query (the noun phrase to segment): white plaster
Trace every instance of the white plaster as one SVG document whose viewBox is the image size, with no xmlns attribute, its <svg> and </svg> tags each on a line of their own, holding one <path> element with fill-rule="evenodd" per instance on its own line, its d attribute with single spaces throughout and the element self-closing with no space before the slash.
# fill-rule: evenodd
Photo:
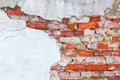
<svg viewBox="0 0 120 80">
<path fill-rule="evenodd" d="M 0 20 L 8 20 L 9 18 L 6 13 L 2 10 L 0 8 Z"/>
<path fill-rule="evenodd" d="M 45 1 L 41 0 L 26 0 L 26 1 L 22 7 L 21 10 L 28 14 L 43 16 L 41 17 L 48 19 L 52 20 L 50 19 L 55 19 L 59 20 L 63 18 L 64 17 L 68 17 L 75 16 L 79 17 L 85 15 L 104 15 L 104 10 L 107 8 L 112 6 L 114 0 L 43 0 Z"/>
<path fill-rule="evenodd" d="M 115 0 L 0 0 L 0 7 L 4 7 L 8 6 L 9 7 L 13 7 L 11 8 L 15 7 L 16 4 L 20 6 L 23 12 L 24 12 L 28 14 L 34 15 L 38 15 L 46 19 L 50 19 L 51 20 L 55 19 L 56 20 L 60 20 L 64 17 L 68 17 L 75 16 L 79 17 L 85 15 L 104 15 L 104 10 L 109 7 L 110 8 L 111 8 L 114 1 Z"/>
<path fill-rule="evenodd" d="M 24 21 L 12 20 L 0 20 L 0 80 L 49 80 L 49 75 L 50 67 L 55 63 L 58 61 L 60 61 L 60 55 L 59 48 L 56 43 L 54 39 L 50 38 L 48 34 L 40 30 L 33 29 L 27 28 L 26 29 L 26 25 Z"/>
</svg>

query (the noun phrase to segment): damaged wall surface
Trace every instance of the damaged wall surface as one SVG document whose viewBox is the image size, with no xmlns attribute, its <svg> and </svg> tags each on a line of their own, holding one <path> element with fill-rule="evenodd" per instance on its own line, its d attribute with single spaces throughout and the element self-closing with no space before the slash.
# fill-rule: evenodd
<svg viewBox="0 0 120 80">
<path fill-rule="evenodd" d="M 0 39 L 1 47 L 0 45 L 1 63 L 2 63 L 1 68 L 1 75 L 0 80 L 10 80 L 8 79 L 17 80 L 21 79 L 24 80 L 30 79 L 33 80 L 72 80 L 120 80 L 120 27 L 119 8 L 119 0 L 104 0 L 65 0 L 43 0 L 45 1 L 39 0 L 28 0 L 21 0 L 13 2 L 15 4 L 0 4 L 2 6 L 8 6 L 12 8 L 5 7 L 1 9 L 5 10 L 0 12 L 2 14 L 1 19 L 4 14 L 5 19 L 0 22 L 1 26 L 0 27 L 1 34 L 0 35 Z M 55 38 L 51 40 L 50 36 Z M 13 56 L 10 56 L 10 51 Z M 53 63 L 59 60 L 56 64 Z M 50 71 L 50 79 L 49 76 L 49 69 Z M 7 15 L 3 12 L 6 11 Z M 38 5 L 42 3 L 44 5 Z M 105 11 L 105 17 L 103 15 Z M 22 50 L 22 53 L 18 52 Z M 19 6 L 14 6 L 17 4 Z M 64 11 L 60 11 L 60 9 L 63 10 Z M 6 16 L 8 15 L 10 19 Z M 17 63 L 16 65 L 13 63 Z M 13 62 L 10 64 L 8 63 Z M 5 0 L 0 0 L 3 1 Z M 59 50 L 58 48 L 59 45 Z M 61 61 L 60 59 L 61 56 Z"/>
</svg>

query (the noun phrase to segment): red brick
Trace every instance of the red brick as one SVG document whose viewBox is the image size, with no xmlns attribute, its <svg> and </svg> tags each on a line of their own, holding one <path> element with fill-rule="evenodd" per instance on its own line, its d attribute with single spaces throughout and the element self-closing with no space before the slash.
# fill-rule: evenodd
<svg viewBox="0 0 120 80">
<path fill-rule="evenodd" d="M 106 64 L 90 64 L 86 65 L 86 70 L 106 70 L 107 69 Z"/>
<path fill-rule="evenodd" d="M 69 18 L 63 18 L 62 21 L 62 23 L 67 24 L 65 23 L 69 23 Z"/>
<path fill-rule="evenodd" d="M 61 35 L 64 36 L 73 36 L 73 32 L 71 31 L 62 31 Z"/>
<path fill-rule="evenodd" d="M 112 41 L 115 42 L 120 42 L 120 37 L 114 36 L 113 38 L 112 36 Z"/>
<path fill-rule="evenodd" d="M 108 78 L 108 80 L 120 80 L 120 78 Z"/>
<path fill-rule="evenodd" d="M 77 52 L 79 56 L 93 56 L 93 51 L 92 50 L 86 51 L 81 50 Z"/>
<path fill-rule="evenodd" d="M 66 50 L 73 49 L 77 48 L 76 47 L 76 45 L 74 44 L 66 44 Z"/>
<path fill-rule="evenodd" d="M 113 55 L 118 56 L 120 56 L 120 50 L 114 50 L 113 53 Z"/>
<path fill-rule="evenodd" d="M 107 67 L 108 70 L 120 70 L 120 64 L 108 64 Z"/>
<path fill-rule="evenodd" d="M 73 33 L 74 31 L 74 36 L 84 36 L 84 31 L 82 30 L 74 30 Z"/>
<path fill-rule="evenodd" d="M 99 27 L 100 26 L 96 23 L 79 23 L 78 26 L 78 28 L 88 28 L 95 29 Z"/>
<path fill-rule="evenodd" d="M 98 43 L 98 48 L 101 49 L 108 49 L 108 44 L 106 43 Z"/>
<path fill-rule="evenodd" d="M 47 29 L 48 28 L 46 24 L 42 23 L 29 23 L 31 24 L 27 24 L 27 28 L 28 27 L 36 29 Z"/>
<path fill-rule="evenodd" d="M 19 15 L 24 14 L 18 6 L 16 6 L 16 7 L 12 9 L 8 9 L 6 12 L 9 14 L 14 14 Z"/>
<path fill-rule="evenodd" d="M 109 56 L 107 55 L 111 56 L 112 54 L 112 50 L 94 50 L 94 55 L 98 56 L 102 55 L 100 56 Z"/>
<path fill-rule="evenodd" d="M 116 22 L 120 22 L 120 18 L 115 18 L 111 19 L 111 21 Z"/>
<path fill-rule="evenodd" d="M 91 16 L 90 18 L 90 22 L 100 22 L 101 21 L 101 17 L 99 16 Z"/>
<path fill-rule="evenodd" d="M 72 29 L 74 29 L 76 25 L 75 23 L 68 23 L 67 26 L 67 28 Z"/>
<path fill-rule="evenodd" d="M 64 68 L 67 70 L 85 70 L 85 65 L 83 64 L 69 64 Z"/>
</svg>

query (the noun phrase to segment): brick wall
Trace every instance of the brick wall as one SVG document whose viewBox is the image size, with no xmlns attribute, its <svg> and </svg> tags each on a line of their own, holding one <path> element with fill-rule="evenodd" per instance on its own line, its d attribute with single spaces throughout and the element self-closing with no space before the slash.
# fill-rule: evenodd
<svg viewBox="0 0 120 80">
<path fill-rule="evenodd" d="M 11 19 L 14 19 L 25 20 L 27 24 L 27 27 L 43 30 L 48 33 L 49 33 L 49 35 L 54 37 L 56 40 L 60 48 L 61 54 L 61 60 L 62 62 L 55 65 L 51 68 L 51 80 L 120 80 L 120 24 L 120 18 L 109 18 L 102 16 L 84 16 L 80 18 L 73 16 L 70 18 L 63 18 L 61 22 L 54 20 L 46 20 L 40 17 L 41 16 L 28 15 L 22 12 L 19 7 L 15 7 L 14 9 L 8 8 L 3 8 Z"/>
</svg>

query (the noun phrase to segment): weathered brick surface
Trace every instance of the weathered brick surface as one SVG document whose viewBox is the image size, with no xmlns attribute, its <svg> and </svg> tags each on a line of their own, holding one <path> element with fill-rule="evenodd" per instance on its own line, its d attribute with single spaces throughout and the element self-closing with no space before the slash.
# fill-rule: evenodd
<svg viewBox="0 0 120 80">
<path fill-rule="evenodd" d="M 109 18 L 102 16 L 83 16 L 79 18 L 73 16 L 70 18 L 63 18 L 61 21 L 61 22 L 54 20 L 47 20 L 40 17 L 41 16 L 28 15 L 22 12 L 19 7 L 15 7 L 15 9 L 6 8 L 6 12 L 10 18 L 14 19 L 18 19 L 26 21 L 28 27 L 42 30 L 48 33 L 49 33 L 49 35 L 54 37 L 58 43 L 59 48 L 60 46 L 61 56 L 61 62 L 59 62 L 55 65 L 51 67 L 51 80 L 55 77 L 58 79 L 63 80 L 120 80 L 120 24 L 120 18 Z"/>
</svg>

